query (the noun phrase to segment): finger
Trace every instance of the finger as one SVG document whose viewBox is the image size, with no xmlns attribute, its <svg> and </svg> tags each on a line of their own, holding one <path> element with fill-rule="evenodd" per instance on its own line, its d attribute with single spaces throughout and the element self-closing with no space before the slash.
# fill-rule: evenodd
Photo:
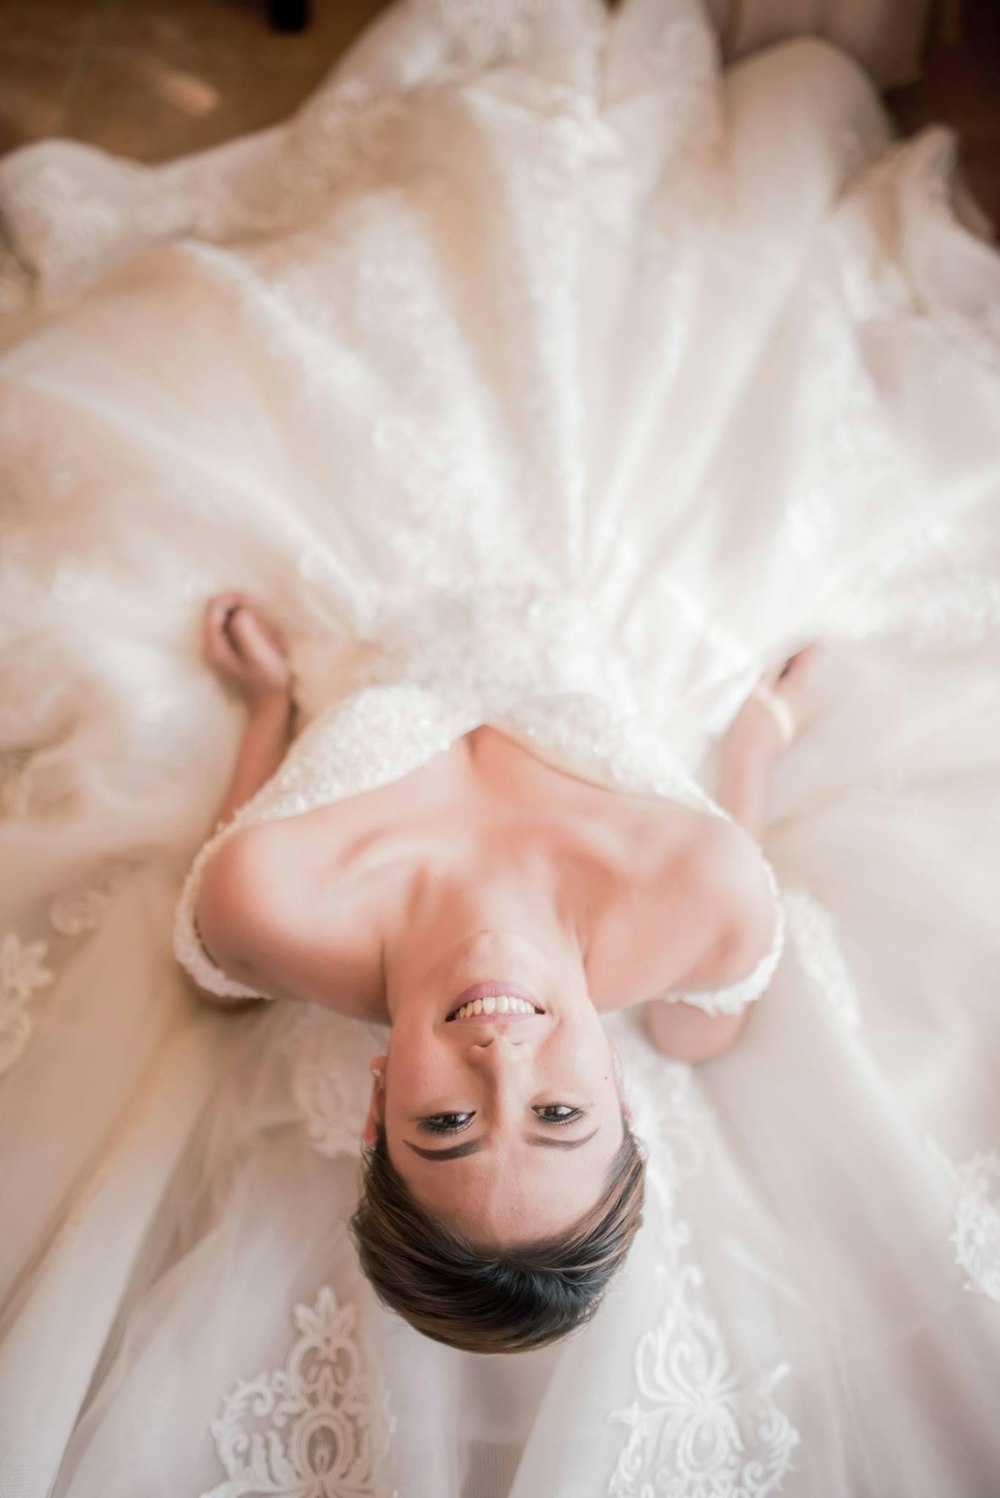
<svg viewBox="0 0 1000 1498">
<path fill-rule="evenodd" d="M 207 602 L 206 613 L 216 613 L 223 614 L 239 606 L 253 605 L 254 601 L 251 596 L 245 593 L 233 590 L 216 595 Z"/>
<path fill-rule="evenodd" d="M 265 636 L 273 649 L 283 660 L 287 657 L 288 649 L 286 640 L 282 632 L 266 615 L 258 614 L 257 619 Z"/>
<path fill-rule="evenodd" d="M 818 643 L 813 642 L 798 651 L 786 661 L 781 676 L 803 682 L 810 677 L 823 652 L 822 647 Z"/>
<path fill-rule="evenodd" d="M 218 634 L 224 630 L 228 619 L 243 605 L 240 601 L 240 595 L 230 593 L 219 595 L 208 602 L 204 614 L 204 622 L 206 630 L 213 631 Z"/>
<path fill-rule="evenodd" d="M 252 660 L 261 639 L 254 614 L 249 609 L 238 605 L 229 615 L 226 625 L 226 631 L 232 642 L 237 655 L 244 661 Z"/>
<path fill-rule="evenodd" d="M 204 653 L 210 664 L 225 670 L 232 670 L 240 664 L 239 654 L 235 649 L 226 623 L 227 617 L 227 606 L 224 599 L 212 601 L 205 613 L 203 628 L 203 643 Z"/>
<path fill-rule="evenodd" d="M 259 615 L 252 610 L 241 609 L 233 617 L 231 628 L 236 637 L 237 644 L 241 657 L 247 664 L 281 670 L 284 666 L 284 656 L 273 644 Z"/>
<path fill-rule="evenodd" d="M 203 643 L 207 652 L 217 651 L 225 641 L 225 629 L 226 606 L 224 598 L 218 598 L 209 601 L 204 610 L 202 624 Z"/>
</svg>

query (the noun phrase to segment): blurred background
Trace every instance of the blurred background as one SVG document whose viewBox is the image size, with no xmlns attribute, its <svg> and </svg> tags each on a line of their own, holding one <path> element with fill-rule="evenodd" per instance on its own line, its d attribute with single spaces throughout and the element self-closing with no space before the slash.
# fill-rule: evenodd
<svg viewBox="0 0 1000 1498">
<path fill-rule="evenodd" d="M 383 7 L 386 0 L 0 0 L 0 153 L 47 136 L 70 137 L 146 162 L 160 162 L 284 120 L 308 94 Z M 891 113 L 906 134 L 934 120 L 952 125 L 959 133 L 963 173 L 982 209 L 1000 227 L 1000 0 L 861 0 L 861 6 L 910 13 L 912 40 L 903 59 L 873 65 Z M 757 22 L 752 0 L 709 0 L 731 55 L 738 55 L 768 38 Z M 836 33 L 838 0 L 805 0 L 791 9 L 816 18 L 812 29 Z M 859 0 L 841 0 L 840 11 L 859 13 Z"/>
</svg>

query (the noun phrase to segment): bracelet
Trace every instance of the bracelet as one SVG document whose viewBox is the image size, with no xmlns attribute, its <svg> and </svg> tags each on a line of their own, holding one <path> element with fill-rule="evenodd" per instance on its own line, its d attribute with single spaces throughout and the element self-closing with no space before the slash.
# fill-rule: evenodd
<svg viewBox="0 0 1000 1498">
<path fill-rule="evenodd" d="M 785 700 L 758 682 L 751 694 L 759 699 L 771 712 L 778 729 L 782 749 L 787 749 L 796 737 L 797 724 L 793 713 Z"/>
</svg>

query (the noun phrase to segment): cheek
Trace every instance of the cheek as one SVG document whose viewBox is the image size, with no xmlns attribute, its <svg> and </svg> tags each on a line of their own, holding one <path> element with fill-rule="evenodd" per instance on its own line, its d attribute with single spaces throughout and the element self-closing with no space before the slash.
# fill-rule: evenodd
<svg viewBox="0 0 1000 1498">
<path fill-rule="evenodd" d="M 570 1031 L 566 1030 L 560 1036 L 552 1058 L 596 1082 L 605 1077 L 614 1080 L 613 1058 L 608 1040 L 603 1030 L 588 1026 Z"/>
<path fill-rule="evenodd" d="M 397 1114 L 405 1110 L 408 1116 L 419 1110 L 428 1098 L 448 1087 L 455 1077 L 455 1064 L 446 1047 L 425 1031 L 412 1033 L 394 1031 L 388 1044 L 386 1074 L 386 1096 L 387 1112 Z"/>
</svg>

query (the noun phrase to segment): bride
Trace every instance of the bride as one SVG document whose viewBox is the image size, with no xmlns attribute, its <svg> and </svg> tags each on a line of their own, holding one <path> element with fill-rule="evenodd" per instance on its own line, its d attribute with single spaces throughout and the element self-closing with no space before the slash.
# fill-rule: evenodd
<svg viewBox="0 0 1000 1498">
<path fill-rule="evenodd" d="M 424 1333 L 471 1351 L 510 1351 L 542 1346 L 588 1317 L 640 1224 L 642 1165 L 598 1013 L 647 1000 L 647 1032 L 657 1051 L 692 1062 L 719 1055 L 732 1044 L 775 966 L 781 934 L 764 863 L 737 826 L 669 802 L 621 796 L 553 772 L 491 727 L 479 726 L 404 780 L 279 820 L 232 822 L 200 856 L 181 905 L 177 947 L 209 1002 L 242 1006 L 256 997 L 297 999 L 392 1025 L 390 1054 L 377 1057 L 364 1141 L 369 1150 L 363 1204 L 355 1219 L 362 1266 L 384 1300 Z M 217 819 L 222 825 L 273 772 L 284 750 L 294 706 L 285 644 L 249 598 L 224 595 L 209 602 L 205 617 L 206 657 L 249 705 L 246 733 Z M 793 740 L 814 652 L 803 652 L 779 672 L 776 691 L 761 683 L 725 737 L 723 806 L 759 836 L 765 782 L 774 754 Z"/>
<path fill-rule="evenodd" d="M 0 1492 L 23 1498 L 374 1498 L 693 1498 L 993 1495 L 1000 1466 L 1000 1148 L 997 888 L 1000 714 L 1000 258 L 954 175 L 954 140 L 938 127 L 897 142 L 867 76 L 828 43 L 796 40 L 719 70 L 711 27 L 695 0 L 396 0 L 286 124 L 166 165 L 146 168 L 67 141 L 24 147 L 0 163 L 1 293 L 15 315 L 0 362 L 0 766 L 0 1190 Z"/>
</svg>

